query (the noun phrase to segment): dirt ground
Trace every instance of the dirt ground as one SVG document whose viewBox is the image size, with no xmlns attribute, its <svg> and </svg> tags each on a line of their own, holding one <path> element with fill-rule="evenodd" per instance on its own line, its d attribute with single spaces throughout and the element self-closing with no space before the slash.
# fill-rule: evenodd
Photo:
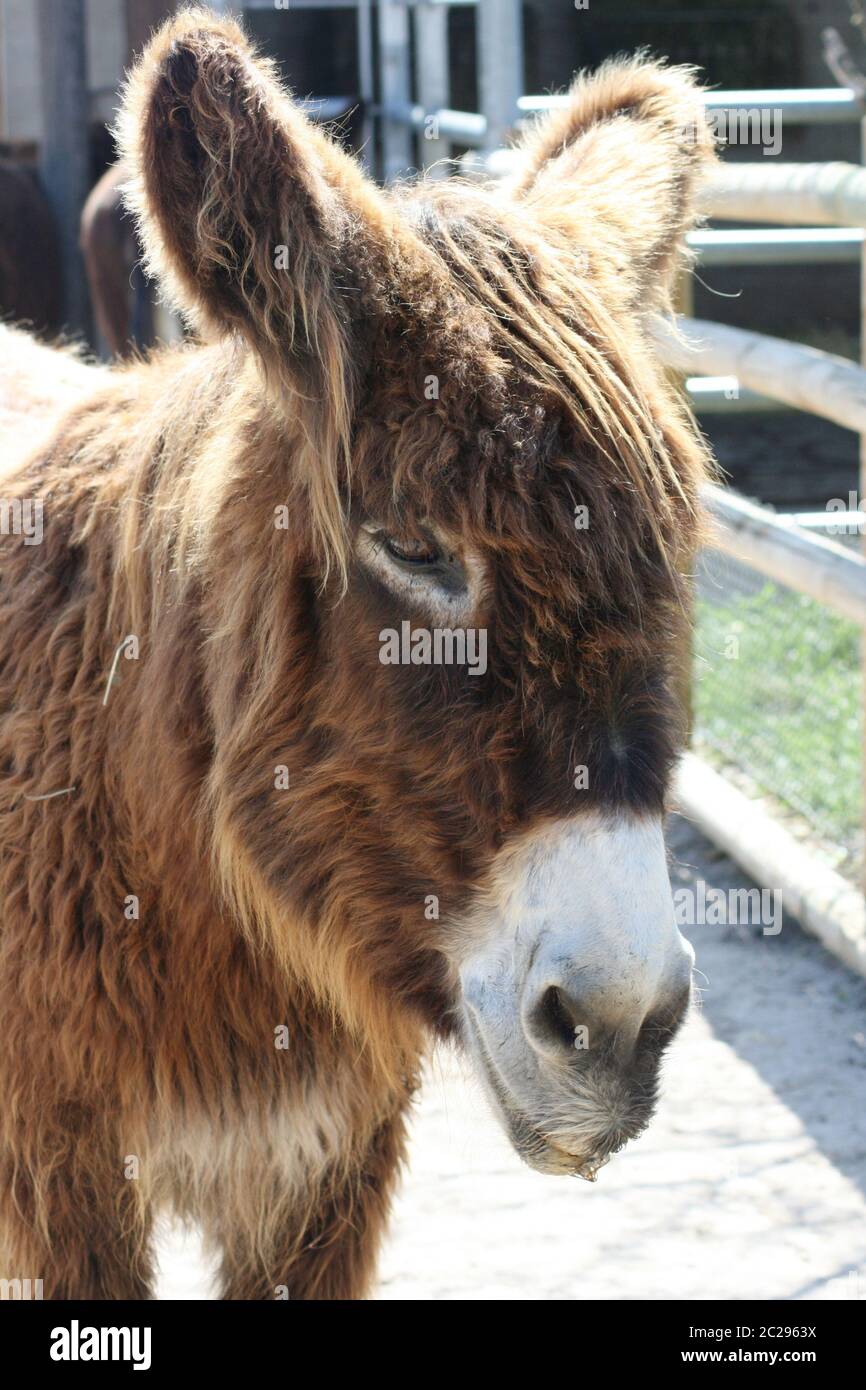
<svg viewBox="0 0 866 1390">
<path fill-rule="evenodd" d="M 779 936 L 764 936 L 759 928 L 698 926 L 687 930 L 696 947 L 702 999 L 668 1056 L 662 1102 L 650 1130 L 610 1162 L 594 1186 L 577 1179 L 543 1177 L 522 1166 L 488 1111 L 479 1087 L 455 1056 L 442 1052 L 433 1059 L 416 1117 L 411 1158 L 382 1263 L 378 1298 L 387 1300 L 668 1299 L 866 1299 L 866 980 L 855 977 L 787 919 Z M 745 883 L 738 870 L 681 820 L 674 820 L 669 833 L 675 888 L 703 879 L 711 887 L 736 888 Z M 210 1296 L 196 1238 L 173 1231 L 161 1244 L 160 1297 L 192 1299 Z"/>
</svg>

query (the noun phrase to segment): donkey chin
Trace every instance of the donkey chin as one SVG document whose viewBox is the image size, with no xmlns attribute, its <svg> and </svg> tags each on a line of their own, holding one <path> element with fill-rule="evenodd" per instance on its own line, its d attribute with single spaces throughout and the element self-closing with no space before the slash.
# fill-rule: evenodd
<svg viewBox="0 0 866 1390">
<path fill-rule="evenodd" d="M 463 1037 L 494 1107 L 519 1155 L 533 1168 L 549 1174 L 573 1174 L 592 1180 L 613 1153 L 645 1128 L 654 1110 L 661 1056 L 689 1009 L 693 951 L 676 929 L 660 820 L 593 817 L 554 825 L 505 852 L 468 928 L 460 970 Z"/>
</svg>

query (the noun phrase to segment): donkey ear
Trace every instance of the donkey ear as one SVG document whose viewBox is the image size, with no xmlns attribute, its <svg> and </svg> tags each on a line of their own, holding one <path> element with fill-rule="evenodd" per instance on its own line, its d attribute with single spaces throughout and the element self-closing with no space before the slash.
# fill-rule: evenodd
<svg viewBox="0 0 866 1390">
<path fill-rule="evenodd" d="M 278 83 L 272 63 L 256 55 L 239 26 L 204 9 L 187 9 L 163 27 L 151 41 L 129 79 L 118 129 L 119 144 L 132 172 L 126 199 L 138 218 L 149 267 L 182 313 L 207 333 L 235 331 L 250 342 L 271 368 L 291 357 L 325 360 L 341 339 L 341 297 L 334 289 L 347 279 L 346 251 L 350 229 L 357 243 L 361 226 L 371 235 L 383 216 L 378 193 L 354 162 L 306 120 Z"/>
<path fill-rule="evenodd" d="M 684 237 L 695 221 L 695 189 L 713 160 L 714 144 L 691 68 L 672 68 L 641 57 L 631 60 L 611 60 L 590 76 L 579 77 L 571 90 L 568 105 L 534 127 L 519 147 L 516 172 L 506 187 L 510 196 L 524 202 L 536 218 L 567 236 L 603 273 L 607 282 L 634 306 L 661 307 L 668 302 L 677 265 L 685 249 Z"/>
</svg>

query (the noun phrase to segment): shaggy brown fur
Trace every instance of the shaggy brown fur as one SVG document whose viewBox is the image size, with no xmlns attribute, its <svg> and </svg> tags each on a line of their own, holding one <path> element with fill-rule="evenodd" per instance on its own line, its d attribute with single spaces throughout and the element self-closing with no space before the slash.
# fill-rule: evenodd
<svg viewBox="0 0 866 1390">
<path fill-rule="evenodd" d="M 571 111 L 529 138 L 524 173 L 509 190 L 423 182 L 385 196 L 296 109 L 234 23 L 187 11 L 155 37 L 129 83 L 121 135 L 135 174 L 132 196 L 153 270 L 209 342 L 108 373 L 60 421 L 50 443 L 2 481 L 2 497 L 45 498 L 44 543 L 3 536 L 0 596 L 0 1009 L 4 1022 L 0 1101 L 0 1275 L 44 1278 L 46 1297 L 145 1298 L 152 1291 L 151 1219 L 162 1202 L 199 1221 L 220 1252 L 223 1297 L 361 1297 L 370 1286 L 422 1053 L 432 1033 L 453 1034 L 457 986 L 449 945 L 497 852 L 512 836 L 574 811 L 573 762 L 592 766 L 592 805 L 661 808 L 677 741 L 667 678 L 683 620 L 683 572 L 695 533 L 703 454 L 652 358 L 637 309 L 662 302 L 692 213 L 691 190 L 708 151 L 690 75 L 642 61 L 616 64 L 576 86 Z M 478 681 L 458 667 L 384 667 L 377 634 L 408 614 L 352 554 L 358 524 L 370 516 L 401 537 L 433 524 L 484 565 L 490 670 Z M 425 894 L 440 896 L 440 920 L 425 920 Z M 575 531 L 574 507 L 588 505 L 591 528 Z M 278 505 L 288 506 L 289 530 L 274 525 Z"/>
</svg>

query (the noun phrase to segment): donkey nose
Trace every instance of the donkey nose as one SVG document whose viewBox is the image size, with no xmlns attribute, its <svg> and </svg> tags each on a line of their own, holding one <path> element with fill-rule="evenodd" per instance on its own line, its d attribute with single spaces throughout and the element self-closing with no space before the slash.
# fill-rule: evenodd
<svg viewBox="0 0 866 1390">
<path fill-rule="evenodd" d="M 690 956 L 684 953 L 673 969 L 666 971 L 663 979 L 644 983 L 634 980 L 604 979 L 573 969 L 545 973 L 540 979 L 527 981 L 521 1009 L 523 1031 L 532 1048 L 544 1057 L 557 1062 L 578 1061 L 582 1054 L 597 1055 L 602 1049 L 609 1058 L 625 1065 L 633 1055 L 638 1041 L 651 1036 L 666 1040 L 672 1035 L 684 1016 L 690 997 Z"/>
</svg>

